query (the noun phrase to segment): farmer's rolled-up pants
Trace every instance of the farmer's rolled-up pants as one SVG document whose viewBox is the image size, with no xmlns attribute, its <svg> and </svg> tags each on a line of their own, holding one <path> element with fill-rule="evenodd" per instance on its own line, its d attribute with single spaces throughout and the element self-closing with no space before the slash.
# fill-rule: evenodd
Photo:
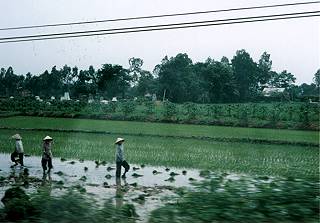
<svg viewBox="0 0 320 223">
<path fill-rule="evenodd" d="M 48 158 L 42 158 L 41 162 L 43 170 L 47 170 L 47 166 L 48 164 L 48 168 L 51 169 L 53 168 L 52 162 L 52 158 L 50 157 L 46 157 Z"/>
<path fill-rule="evenodd" d="M 14 151 L 11 155 L 11 161 L 16 163 L 19 162 L 22 166 L 24 165 L 23 160 L 24 157 L 24 153 L 19 153 L 15 151 L 15 153 Z M 17 159 L 16 161 L 16 157 L 19 157 L 18 161 Z"/>
<path fill-rule="evenodd" d="M 122 162 L 116 162 L 116 177 L 120 177 L 121 176 L 121 172 Z"/>
<path fill-rule="evenodd" d="M 125 173 L 129 171 L 130 167 L 128 163 L 124 160 L 125 161 L 122 161 L 116 162 L 116 177 L 120 177 L 121 175 L 121 167 L 123 166 L 125 169 Z"/>
</svg>

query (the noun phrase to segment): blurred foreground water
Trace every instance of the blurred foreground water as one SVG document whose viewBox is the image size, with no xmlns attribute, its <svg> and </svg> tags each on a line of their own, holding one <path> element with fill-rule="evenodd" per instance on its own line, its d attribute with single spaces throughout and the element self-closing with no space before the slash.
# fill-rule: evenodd
<svg viewBox="0 0 320 223">
<path fill-rule="evenodd" d="M 12 199 L 12 205 L 0 203 L 0 222 L 7 221 L 9 216 L 19 216 L 27 221 L 42 222 L 45 218 L 47 222 L 55 222 L 57 218 L 65 222 L 100 222 L 108 219 L 108 222 L 246 222 L 319 222 L 319 179 L 298 179 L 294 177 L 250 176 L 245 174 L 225 173 L 218 173 L 206 170 L 182 169 L 167 167 L 156 167 L 132 164 L 126 179 L 115 179 L 115 165 L 100 161 L 68 160 L 61 158 L 53 158 L 54 169 L 48 174 L 43 174 L 40 163 L 41 157 L 30 156 L 25 158 L 25 167 L 16 166 L 11 168 L 10 154 L 0 154 L 0 198 L 10 188 L 18 194 L 25 193 L 31 198 L 26 200 Z M 16 189 L 18 185 L 22 190 Z"/>
</svg>

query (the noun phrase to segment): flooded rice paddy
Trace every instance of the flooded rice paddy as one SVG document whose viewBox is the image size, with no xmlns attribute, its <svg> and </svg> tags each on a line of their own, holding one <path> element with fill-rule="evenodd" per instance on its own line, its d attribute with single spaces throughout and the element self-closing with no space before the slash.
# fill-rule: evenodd
<svg viewBox="0 0 320 223">
<path fill-rule="evenodd" d="M 116 179 L 115 174 L 115 164 L 102 161 L 93 161 L 57 158 L 52 159 L 54 168 L 50 173 L 43 173 L 41 166 L 41 157 L 33 156 L 24 157 L 25 167 L 13 166 L 10 160 L 10 154 L 0 154 L 0 198 L 2 198 L 6 190 L 13 186 L 18 185 L 22 188 L 29 194 L 35 193 L 40 189 L 44 188 L 49 191 L 52 196 L 58 196 L 67 193 L 70 189 L 78 191 L 88 198 L 93 199 L 97 204 L 102 206 L 107 201 L 111 201 L 117 209 L 126 204 L 133 204 L 138 215 L 138 222 L 147 222 L 152 211 L 164 206 L 169 203 L 175 204 L 186 192 L 196 191 L 201 190 L 206 193 L 214 191 L 215 196 L 219 196 L 220 192 L 228 194 L 232 186 L 242 194 L 246 196 L 252 194 L 259 194 L 263 188 L 271 188 L 272 193 L 283 193 L 287 196 L 286 192 L 288 184 L 285 178 L 266 176 L 253 176 L 242 174 L 213 172 L 208 170 L 186 169 L 158 166 L 139 165 L 131 164 L 131 167 L 125 179 Z M 216 184 L 212 187 L 212 182 L 220 182 Z M 293 182 L 300 182 L 297 178 Z"/>
<path fill-rule="evenodd" d="M 116 179 L 115 174 L 115 165 L 102 161 L 68 160 L 61 158 L 53 158 L 53 168 L 50 173 L 44 174 L 41 165 L 41 157 L 33 156 L 25 157 L 24 161 L 25 167 L 13 166 L 10 160 L 10 154 L 0 154 L 0 197 L 2 197 L 7 189 L 15 185 L 19 185 L 23 187 L 27 193 L 33 193 L 43 186 L 49 187 L 53 196 L 57 196 L 65 192 L 70 188 L 80 191 L 93 198 L 99 203 L 103 204 L 104 201 L 111 199 L 117 207 L 127 203 L 134 204 L 141 221 L 145 221 L 149 213 L 153 210 L 171 201 L 175 201 L 178 198 L 177 189 L 182 187 L 187 190 L 194 188 L 194 182 L 198 182 L 203 179 L 199 170 L 191 169 L 182 169 L 167 167 L 159 167 L 131 164 L 130 170 L 127 174 L 125 179 Z"/>
</svg>

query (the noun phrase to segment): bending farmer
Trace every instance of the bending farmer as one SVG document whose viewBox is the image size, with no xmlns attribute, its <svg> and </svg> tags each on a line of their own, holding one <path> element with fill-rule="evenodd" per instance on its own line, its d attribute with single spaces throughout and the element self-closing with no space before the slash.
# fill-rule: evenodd
<svg viewBox="0 0 320 223">
<path fill-rule="evenodd" d="M 11 155 L 11 161 L 15 163 L 14 166 L 18 165 L 19 162 L 22 167 L 24 165 L 23 160 L 24 155 L 24 151 L 22 141 L 22 137 L 18 134 L 16 134 L 12 136 L 13 137 L 11 138 L 16 140 L 15 145 L 15 149 L 13 153 Z"/>
</svg>

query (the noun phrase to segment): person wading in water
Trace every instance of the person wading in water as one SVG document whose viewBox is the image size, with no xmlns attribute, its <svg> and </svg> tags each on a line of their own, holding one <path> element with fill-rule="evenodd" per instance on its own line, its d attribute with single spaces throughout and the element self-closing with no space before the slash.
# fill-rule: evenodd
<svg viewBox="0 0 320 223">
<path fill-rule="evenodd" d="M 48 167 L 48 173 L 50 172 L 53 167 L 52 162 L 52 154 L 51 149 L 53 140 L 50 136 L 46 136 L 43 140 L 43 151 L 41 163 L 42 165 L 44 174 L 47 169 L 47 165 Z"/>
<path fill-rule="evenodd" d="M 22 141 L 22 137 L 18 134 L 16 134 L 12 136 L 12 139 L 15 139 L 15 149 L 13 153 L 11 155 L 11 161 L 15 163 L 12 167 L 18 165 L 19 162 L 21 166 L 24 166 L 23 160 L 24 156 L 24 151 Z M 18 160 L 17 158 L 18 156 Z"/>
<path fill-rule="evenodd" d="M 122 178 L 124 178 L 126 177 L 126 173 L 128 172 L 130 168 L 129 164 L 125 161 L 124 154 L 124 139 L 122 138 L 117 138 L 116 143 L 115 141 L 116 148 L 116 152 L 115 156 L 116 162 L 116 176 L 118 179 L 121 175 L 121 169 L 122 165 L 125 169 L 125 172 L 123 173 Z"/>
</svg>

